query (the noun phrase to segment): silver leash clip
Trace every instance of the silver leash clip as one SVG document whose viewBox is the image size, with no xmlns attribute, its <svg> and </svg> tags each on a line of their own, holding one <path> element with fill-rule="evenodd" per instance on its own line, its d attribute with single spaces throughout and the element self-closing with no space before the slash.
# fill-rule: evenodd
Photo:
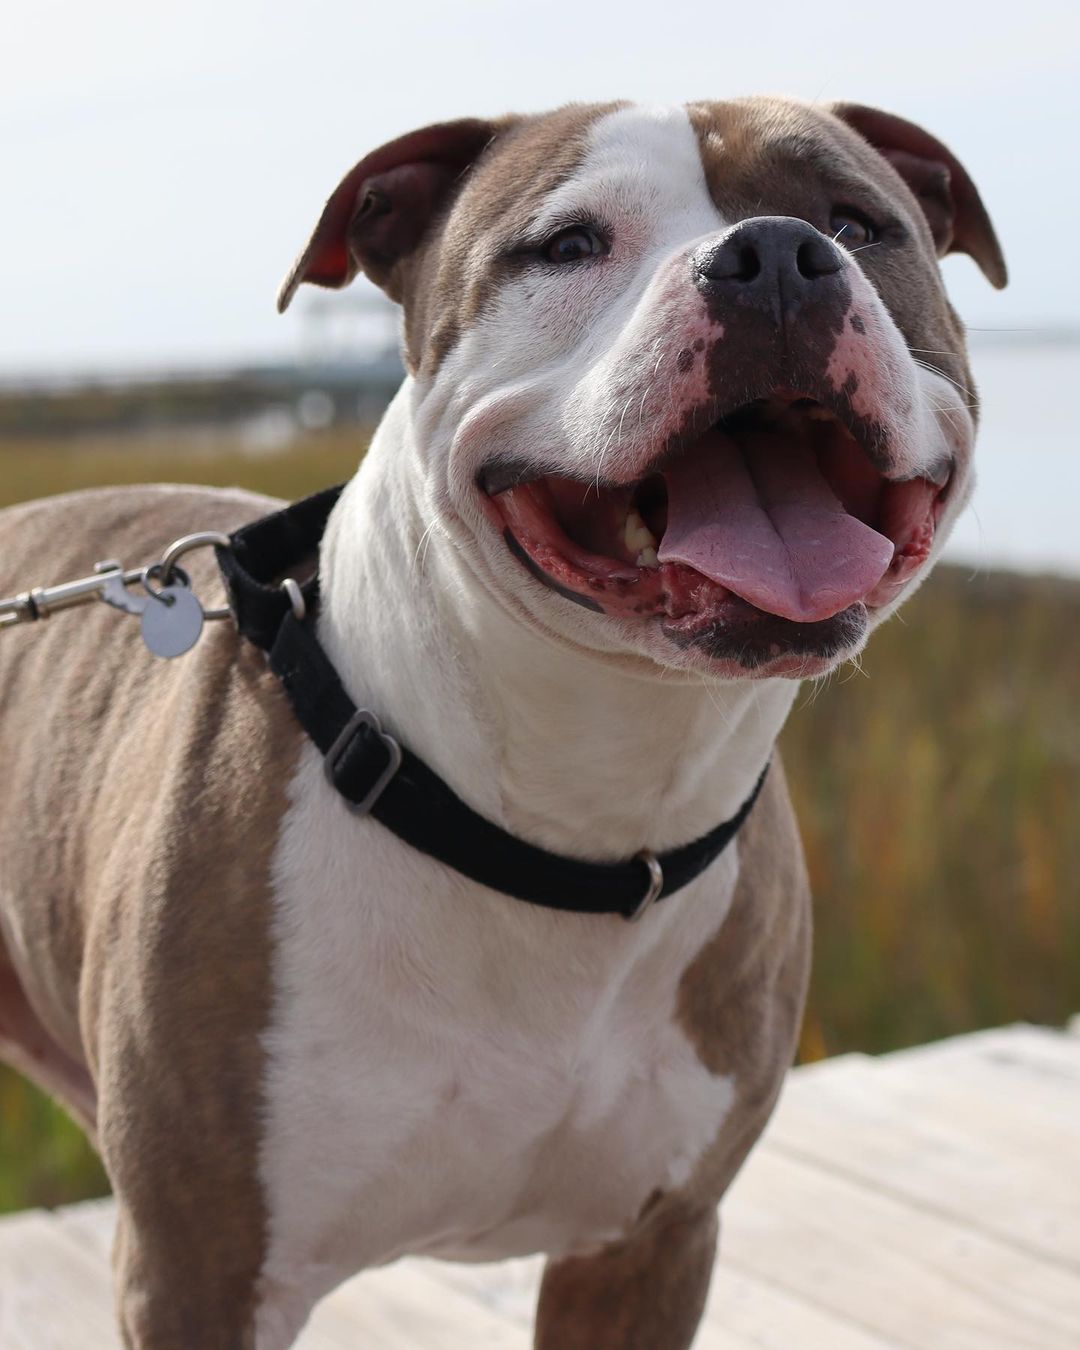
<svg viewBox="0 0 1080 1350">
<path fill-rule="evenodd" d="M 206 531 L 185 536 L 171 543 L 158 562 L 136 569 L 125 570 L 120 563 L 112 559 L 95 564 L 92 575 L 50 587 L 38 587 L 0 601 L 0 629 L 45 619 L 55 612 L 99 599 L 121 612 L 139 617 L 142 639 L 151 653 L 168 659 L 185 653 L 197 642 L 205 622 L 231 617 L 228 606 L 205 610 L 192 590 L 190 577 L 178 564 L 180 557 L 201 547 L 229 547 L 231 542 L 225 533 Z"/>
</svg>

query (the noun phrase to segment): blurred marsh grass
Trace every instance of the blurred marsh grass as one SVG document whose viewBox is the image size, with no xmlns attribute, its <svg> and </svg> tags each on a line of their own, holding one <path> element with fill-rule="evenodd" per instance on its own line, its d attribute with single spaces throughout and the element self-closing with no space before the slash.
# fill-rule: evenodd
<svg viewBox="0 0 1080 1350">
<path fill-rule="evenodd" d="M 816 905 L 815 967 L 801 1050 L 804 1060 L 854 1049 L 876 1052 L 1020 1018 L 1059 1024 L 1080 1007 L 1080 583 L 1005 574 L 976 576 L 944 566 L 872 643 L 859 671 L 847 668 L 822 685 L 805 688 L 782 741 L 810 865 Z M 159 480 L 238 484 L 291 499 L 351 474 L 365 444 L 355 430 L 310 434 L 287 452 L 254 456 L 228 441 L 201 448 L 186 440 L 17 444 L 0 440 L 0 504 L 91 485 Z M 100 1194 L 106 1182 L 94 1155 L 62 1113 L 11 1071 L 0 1069 L 0 1211 Z M 52 580 L 35 560 L 28 560 L 28 584 Z"/>
<path fill-rule="evenodd" d="M 218 486 L 242 486 L 291 500 L 325 485 L 346 480 L 356 470 L 368 438 L 354 430 L 327 429 L 308 433 L 287 452 L 264 452 L 246 448 L 238 439 L 220 437 L 215 440 L 164 434 L 150 438 L 124 437 L 13 441 L 0 438 L 0 505 L 107 484 L 131 484 L 155 481 L 190 482 Z"/>
<path fill-rule="evenodd" d="M 802 1049 L 808 1059 L 853 1049 L 877 1052 L 1020 1018 L 1061 1025 L 1080 1002 L 1080 582 L 1002 573 L 978 576 L 954 567 L 941 567 L 894 621 L 874 635 L 860 674 L 842 671 L 825 689 L 805 691 L 782 739 L 815 893 L 815 966 Z"/>
</svg>

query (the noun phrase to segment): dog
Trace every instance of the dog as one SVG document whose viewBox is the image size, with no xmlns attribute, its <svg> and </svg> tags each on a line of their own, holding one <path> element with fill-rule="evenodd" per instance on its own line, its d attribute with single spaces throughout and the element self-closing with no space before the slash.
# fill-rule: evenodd
<svg viewBox="0 0 1080 1350">
<path fill-rule="evenodd" d="M 660 109 L 614 104 L 428 126 L 361 159 L 335 190 L 280 295 L 282 309 L 302 282 L 341 288 L 362 271 L 402 307 L 406 379 L 330 518 L 321 548 L 318 638 L 348 690 L 480 815 L 531 845 L 600 864 L 679 847 L 736 814 L 771 759 L 763 789 L 730 848 L 635 922 L 524 903 L 474 881 L 343 806 L 261 652 L 219 623 L 180 661 L 154 661 L 128 622 L 99 605 L 0 642 L 0 1049 L 66 1105 L 100 1147 L 118 1202 L 115 1281 L 123 1336 L 132 1350 L 285 1350 L 319 1298 L 353 1273 L 412 1252 L 468 1261 L 546 1252 L 534 1343 L 543 1350 L 679 1350 L 693 1341 L 715 1257 L 718 1202 L 768 1119 L 796 1045 L 811 946 L 808 881 L 775 743 L 800 683 L 848 661 L 925 576 L 971 489 L 975 410 L 962 328 L 944 293 L 938 258 L 967 252 L 997 288 L 1007 280 L 1000 246 L 972 181 L 952 152 L 920 127 L 872 108 L 755 98 Z M 78 576 L 103 554 L 141 561 L 189 530 L 231 530 L 281 505 L 240 491 L 156 487 L 91 491 L 18 506 L 0 514 L 0 594 L 41 575 Z M 217 576 L 207 554 L 191 566 L 196 592 L 209 595 Z"/>
</svg>

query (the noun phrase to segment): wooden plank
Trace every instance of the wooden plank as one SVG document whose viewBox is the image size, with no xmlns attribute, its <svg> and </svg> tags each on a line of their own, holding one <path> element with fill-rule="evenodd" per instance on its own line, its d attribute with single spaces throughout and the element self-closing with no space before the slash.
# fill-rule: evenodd
<svg viewBox="0 0 1080 1350">
<path fill-rule="evenodd" d="M 1034 1147 L 1026 1107 L 1019 1122 L 1010 1120 L 1009 1108 L 985 1102 L 968 1087 L 958 1088 L 952 1075 L 938 1083 L 924 1070 L 886 1060 L 849 1063 L 842 1070 L 809 1081 L 793 1076 L 767 1134 L 772 1147 L 835 1170 L 862 1183 L 970 1225 L 1047 1260 L 1080 1272 L 1080 1182 L 1074 1187 L 1061 1186 L 1062 1176 L 1080 1177 L 1080 1128 L 1060 1138 L 1056 1148 Z"/>
<path fill-rule="evenodd" d="M 922 1063 L 900 1060 L 882 1065 L 891 1092 L 904 1110 L 924 1111 L 966 1133 L 974 1140 L 985 1139 L 1020 1159 L 1040 1154 L 1066 1159 L 1074 1155 L 1080 1110 L 1080 1092 L 1072 1084 L 1039 1075 L 1026 1075 L 991 1059 L 953 1059 Z"/>
<path fill-rule="evenodd" d="M 758 1148 L 724 1204 L 725 1258 L 735 1269 L 749 1272 L 872 1331 L 919 1350 L 1017 1350 L 1075 1350 L 1080 1322 L 1080 1278 L 957 1223 L 872 1191 L 842 1176 L 788 1156 L 766 1143 Z"/>
<path fill-rule="evenodd" d="M 35 1211 L 0 1222 L 0 1345 L 5 1350 L 73 1350 L 74 1346 L 91 1350 L 122 1350 L 115 1321 L 110 1282 L 101 1260 L 65 1236 L 61 1226 L 45 1211 Z"/>
<path fill-rule="evenodd" d="M 802 1297 L 752 1273 L 733 1269 L 722 1250 L 714 1275 L 706 1308 L 701 1339 L 695 1341 L 694 1350 L 703 1350 L 708 1343 L 703 1337 L 712 1328 L 720 1328 L 732 1343 L 760 1350 L 891 1350 L 898 1342 L 862 1327 L 843 1316 L 818 1306 Z"/>
<path fill-rule="evenodd" d="M 860 1055 L 845 1056 L 798 1070 L 786 1087 L 804 1089 L 807 1081 L 824 1084 L 862 1072 L 888 1072 L 891 1087 L 914 1109 L 925 1109 L 970 1132 L 973 1138 L 999 1137 L 1002 1146 L 1020 1157 L 1037 1152 L 1070 1156 L 1075 1145 L 1080 1108 L 1080 1084 L 1071 1077 L 1073 1051 L 1050 1072 L 1033 1063 L 1030 1054 L 1021 1054 L 1018 1040 L 1008 1052 L 991 1038 L 1001 1033 L 976 1033 L 969 1037 L 898 1052 L 876 1059 Z M 1071 1047 L 1077 1043 L 1057 1033 L 1050 1033 L 1051 1040 Z M 969 1054 L 959 1041 L 972 1040 Z"/>
<path fill-rule="evenodd" d="M 111 1197 L 62 1207 L 52 1212 L 54 1218 L 68 1236 L 82 1244 L 100 1259 L 109 1263 L 116 1220 L 116 1206 Z"/>
<path fill-rule="evenodd" d="M 295 1343 L 297 1350 L 355 1350 L 359 1346 L 369 1347 L 373 1350 L 400 1350 L 407 1343 L 393 1337 L 393 1327 L 388 1332 L 385 1326 L 377 1325 L 370 1337 L 359 1308 L 352 1306 L 347 1300 L 339 1301 L 337 1296 L 349 1290 L 347 1285 L 321 1303 Z"/>
<path fill-rule="evenodd" d="M 326 1315 L 347 1316 L 354 1321 L 353 1344 L 376 1350 L 488 1350 L 526 1350 L 520 1329 L 481 1303 L 437 1280 L 415 1260 L 402 1260 L 397 1264 L 367 1273 L 347 1282 L 322 1302 L 311 1320 L 311 1329 L 321 1331 Z M 303 1336 L 298 1343 L 300 1350 L 309 1350 Z"/>
<path fill-rule="evenodd" d="M 984 1065 L 1014 1069 L 1028 1078 L 1065 1082 L 1080 1090 L 1080 1047 L 1076 1038 L 1057 1029 L 1025 1024 L 986 1030 L 902 1050 L 883 1057 L 881 1063 L 931 1065 L 980 1063 Z"/>
<path fill-rule="evenodd" d="M 432 1278 L 479 1302 L 505 1319 L 511 1324 L 524 1331 L 532 1328 L 536 1301 L 545 1258 L 538 1256 L 497 1263 L 453 1263 L 427 1259 L 417 1259 L 416 1264 L 429 1273 Z"/>
<path fill-rule="evenodd" d="M 826 1077 L 850 1064 L 934 1064 L 975 1060 L 993 1064 L 1028 1065 L 1035 1070 L 1074 1080 L 1080 1079 L 1080 1051 L 1073 1037 L 1080 1037 L 1080 1012 L 1070 1020 L 1066 1029 L 1023 1023 L 985 1029 L 904 1048 L 877 1057 L 858 1052 L 851 1052 L 801 1066 L 792 1072 L 794 1078 L 810 1081 L 819 1076 Z"/>
</svg>

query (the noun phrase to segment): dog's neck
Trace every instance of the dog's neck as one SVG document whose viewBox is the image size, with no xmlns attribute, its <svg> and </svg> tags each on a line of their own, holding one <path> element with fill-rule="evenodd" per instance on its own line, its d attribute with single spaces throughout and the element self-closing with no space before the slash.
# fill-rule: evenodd
<svg viewBox="0 0 1080 1350">
<path fill-rule="evenodd" d="M 794 699 L 795 681 L 698 682 L 681 678 L 650 678 L 640 665 L 569 647 L 514 617 L 478 577 L 469 556 L 431 522 L 400 399 L 377 434 L 364 464 L 335 509 L 323 544 L 320 637 L 355 701 L 371 710 L 476 810 L 524 838 L 573 857 L 624 858 L 645 846 L 660 851 L 693 839 L 735 813 L 750 793 Z"/>
</svg>

